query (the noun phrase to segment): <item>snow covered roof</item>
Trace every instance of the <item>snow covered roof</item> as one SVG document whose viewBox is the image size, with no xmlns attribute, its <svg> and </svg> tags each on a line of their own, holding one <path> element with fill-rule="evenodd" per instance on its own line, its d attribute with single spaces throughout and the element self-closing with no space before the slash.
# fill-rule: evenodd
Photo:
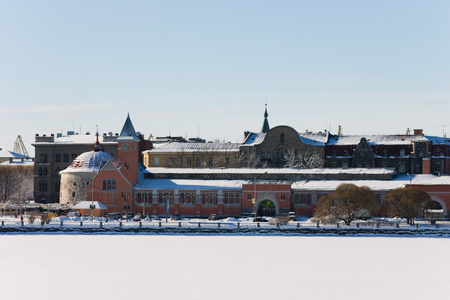
<svg viewBox="0 0 450 300">
<path fill-rule="evenodd" d="M 437 144 L 450 145 L 450 139 L 441 137 L 430 136 L 414 135 L 347 135 L 340 136 L 336 135 L 331 135 L 327 144 L 332 145 L 356 145 L 360 143 L 361 138 L 365 138 L 370 145 L 409 145 L 413 142 L 427 142 L 431 141 L 433 144 Z"/>
<path fill-rule="evenodd" d="M 111 161 L 118 168 L 118 162 L 110 154 L 103 151 L 90 151 L 81 154 L 73 161 L 69 167 L 62 171 L 62 173 L 67 172 L 98 172 L 102 165 L 108 161 Z"/>
<path fill-rule="evenodd" d="M 179 142 L 170 142 L 161 145 L 151 150 L 147 150 L 144 152 L 150 152 L 155 153 L 162 152 L 185 152 L 189 153 L 196 152 L 206 152 L 210 151 L 217 152 L 239 152 L 239 146 L 242 144 L 236 143 L 216 143 L 218 142 L 212 143 L 201 143 Z"/>
<path fill-rule="evenodd" d="M 327 133 L 316 133 L 308 132 L 306 133 L 300 133 L 299 135 L 303 143 L 307 144 L 311 146 L 324 146 L 327 142 L 328 137 Z"/>
<path fill-rule="evenodd" d="M 292 188 L 296 190 L 306 190 L 329 191 L 334 191 L 341 183 L 351 183 L 361 187 L 362 186 L 366 186 L 375 191 L 388 191 L 397 188 L 402 188 L 408 186 L 409 184 L 414 185 L 450 185 L 450 176 L 438 176 L 427 174 L 411 175 L 411 177 L 404 174 L 398 176 L 392 180 L 320 180 L 313 180 L 297 181 L 293 183 Z"/>
<path fill-rule="evenodd" d="M 96 142 L 96 137 L 97 136 L 88 134 L 89 135 L 80 135 L 76 134 L 78 135 L 57 136 L 53 137 L 52 141 L 41 141 L 35 142 L 40 144 L 44 143 L 53 144 L 88 144 L 92 145 Z M 99 142 L 102 144 L 106 144 L 117 143 L 116 140 L 116 136 L 99 135 Z"/>
<path fill-rule="evenodd" d="M 372 174 L 376 175 L 387 174 L 394 174 L 394 169 L 384 168 L 345 168 L 347 169 L 339 168 L 320 168 L 306 169 L 284 168 L 169 168 L 154 167 L 150 168 L 146 168 L 146 172 L 158 174 L 172 174 L 176 173 L 183 174 L 251 174 L 356 174 Z"/>
<path fill-rule="evenodd" d="M 265 138 L 266 134 L 267 133 L 256 133 L 250 132 L 245 139 L 243 144 L 246 145 L 257 145 L 263 142 Z"/>
<path fill-rule="evenodd" d="M 9 158 L 18 159 L 25 159 L 30 158 L 25 155 L 20 154 L 12 151 L 6 150 L 0 150 L 0 158 L 4 158 L 11 159 Z"/>
<path fill-rule="evenodd" d="M 397 181 L 375 180 L 353 180 L 349 181 L 341 180 L 311 180 L 309 181 L 297 181 L 292 184 L 292 189 L 296 190 L 313 191 L 335 191 L 338 186 L 344 183 L 351 183 L 356 185 L 360 187 L 362 186 L 366 186 L 375 191 L 388 191 L 397 188 L 401 188 L 410 182 L 408 181 Z"/>
<path fill-rule="evenodd" d="M 5 162 L 0 163 L 0 165 L 5 166 L 34 166 L 34 161 L 30 159 L 22 160 L 23 159 L 17 160 L 15 159 L 14 161 L 13 159 L 11 163 L 8 159 L 8 161 L 3 161 Z"/>
<path fill-rule="evenodd" d="M 308 133 L 303 133 L 299 134 L 299 136 L 303 143 L 307 144 L 311 146 L 324 146 L 327 141 L 327 134 L 325 133 L 316 133 L 306 132 Z M 250 132 L 246 138 L 243 144 L 246 145 L 256 145 L 261 144 L 264 140 L 266 136 L 266 133 L 256 133 Z"/>
<path fill-rule="evenodd" d="M 94 209 L 107 209 L 109 208 L 100 202 L 96 201 L 80 201 L 74 206 L 70 208 L 75 209 L 91 209 L 91 205 L 94 205 Z"/>
<path fill-rule="evenodd" d="M 249 181 L 245 180 L 201 180 L 179 179 L 145 179 L 135 186 L 135 189 L 148 189 L 171 190 L 177 189 L 182 190 L 210 190 L 219 189 L 223 190 L 226 189 L 239 190 L 243 187 L 241 186 Z"/>
</svg>

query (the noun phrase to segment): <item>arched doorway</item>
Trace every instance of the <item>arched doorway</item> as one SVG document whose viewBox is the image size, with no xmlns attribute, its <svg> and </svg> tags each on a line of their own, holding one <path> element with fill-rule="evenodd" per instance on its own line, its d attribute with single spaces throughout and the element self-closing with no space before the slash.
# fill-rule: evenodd
<svg viewBox="0 0 450 300">
<path fill-rule="evenodd" d="M 264 200 L 259 204 L 257 216 L 267 216 L 274 217 L 276 214 L 276 207 L 274 203 L 270 200 Z"/>
</svg>

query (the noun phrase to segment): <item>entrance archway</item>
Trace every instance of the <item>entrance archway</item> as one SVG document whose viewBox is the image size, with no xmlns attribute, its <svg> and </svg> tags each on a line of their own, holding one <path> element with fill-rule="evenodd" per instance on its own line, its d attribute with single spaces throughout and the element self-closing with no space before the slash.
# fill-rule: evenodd
<svg viewBox="0 0 450 300">
<path fill-rule="evenodd" d="M 431 196 L 431 201 L 427 202 L 424 206 L 425 209 L 442 209 L 445 217 L 446 216 L 448 212 L 446 203 L 440 198 L 435 196 Z"/>
<path fill-rule="evenodd" d="M 257 216 L 267 216 L 274 217 L 276 214 L 276 207 L 274 203 L 270 200 L 264 200 L 259 204 Z"/>
</svg>

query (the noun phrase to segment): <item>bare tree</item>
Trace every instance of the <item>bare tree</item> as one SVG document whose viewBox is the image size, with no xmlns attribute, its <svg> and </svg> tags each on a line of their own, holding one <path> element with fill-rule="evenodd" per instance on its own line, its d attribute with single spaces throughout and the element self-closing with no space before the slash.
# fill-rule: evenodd
<svg viewBox="0 0 450 300">
<path fill-rule="evenodd" d="M 239 166 L 246 168 L 256 168 L 260 165 L 261 161 L 261 159 L 256 153 L 256 152 L 249 149 L 249 151 L 242 151 L 239 156 Z"/>
<path fill-rule="evenodd" d="M 424 207 L 425 203 L 431 200 L 430 196 L 424 191 L 416 188 L 398 188 L 389 192 L 386 199 L 386 203 L 388 211 L 391 216 L 396 216 L 406 218 L 408 224 L 414 224 L 414 219 L 420 215 L 421 211 Z"/>
<path fill-rule="evenodd" d="M 298 168 L 302 169 L 307 168 L 319 168 L 324 166 L 324 160 L 319 153 L 311 150 L 308 150 L 302 153 L 293 148 L 289 148 L 284 155 L 283 159 L 285 160 L 285 167 L 290 168 Z"/>
<path fill-rule="evenodd" d="M 31 166 L 8 166 L 0 166 L 0 201 L 4 202 L 8 200 L 13 200 L 17 203 L 21 203 L 32 195 L 33 191 L 33 174 Z"/>
<path fill-rule="evenodd" d="M 336 219 L 344 221 L 346 225 L 350 225 L 351 222 L 357 218 L 366 217 L 379 207 L 379 203 L 374 193 L 370 188 L 365 186 L 359 187 L 353 184 L 340 184 L 334 193 L 321 197 L 318 202 L 315 212 L 315 217 L 324 220 L 330 217 L 330 216 Z"/>
</svg>

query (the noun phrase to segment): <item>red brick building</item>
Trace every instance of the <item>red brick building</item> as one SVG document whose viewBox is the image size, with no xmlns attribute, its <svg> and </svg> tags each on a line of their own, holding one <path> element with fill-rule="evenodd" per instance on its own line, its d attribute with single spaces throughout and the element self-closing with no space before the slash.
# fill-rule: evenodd
<svg viewBox="0 0 450 300">
<path fill-rule="evenodd" d="M 86 199 L 101 202 L 109 208 L 106 212 L 124 212 L 143 213 L 149 215 L 165 215 L 168 208 L 168 214 L 189 217 L 206 217 L 212 213 L 223 217 L 248 215 L 254 212 L 264 216 L 287 215 L 291 210 L 299 216 L 312 216 L 318 199 L 322 196 L 333 192 L 340 184 L 350 182 L 360 186 L 367 186 L 373 190 L 381 204 L 385 201 L 387 193 L 392 189 L 413 186 L 420 188 L 428 192 L 433 199 L 435 208 L 443 209 L 446 215 L 450 200 L 450 176 L 398 174 L 395 168 L 327 168 L 305 169 L 283 168 L 255 168 L 251 169 L 239 168 L 146 168 L 139 163 L 139 142 L 130 119 L 128 117 L 118 138 L 117 160 L 102 162 L 92 181 L 87 183 Z"/>
</svg>

